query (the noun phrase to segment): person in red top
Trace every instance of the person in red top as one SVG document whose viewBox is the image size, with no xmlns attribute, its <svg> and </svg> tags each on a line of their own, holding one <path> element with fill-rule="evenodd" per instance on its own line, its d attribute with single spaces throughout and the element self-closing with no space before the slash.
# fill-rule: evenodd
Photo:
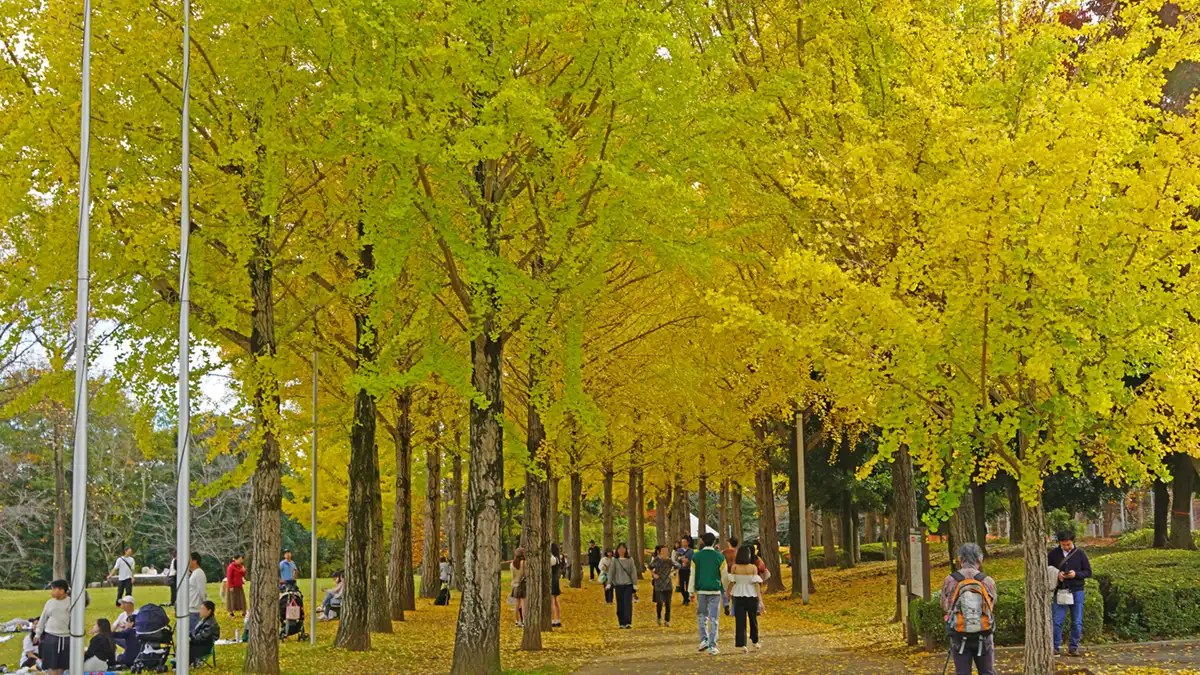
<svg viewBox="0 0 1200 675">
<path fill-rule="evenodd" d="M 231 617 L 235 617 L 236 613 L 240 612 L 244 615 L 246 608 L 246 600 L 243 586 L 246 574 L 246 570 L 243 564 L 243 554 L 237 554 L 226 568 L 227 592 L 226 604 Z"/>
</svg>

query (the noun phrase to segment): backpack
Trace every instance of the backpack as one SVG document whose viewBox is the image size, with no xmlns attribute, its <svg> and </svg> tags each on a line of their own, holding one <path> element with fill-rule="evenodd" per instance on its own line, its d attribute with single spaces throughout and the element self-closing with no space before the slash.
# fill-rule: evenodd
<svg viewBox="0 0 1200 675">
<path fill-rule="evenodd" d="M 444 606 L 449 604 L 450 596 L 450 592 L 448 586 L 443 585 L 436 598 L 434 604 L 438 606 Z"/>
<path fill-rule="evenodd" d="M 946 616 L 947 634 L 952 637 L 976 639 L 993 633 L 994 627 L 993 602 L 983 582 L 987 577 L 981 572 L 969 579 L 957 571 L 951 575 L 956 584 L 949 612 Z"/>
</svg>

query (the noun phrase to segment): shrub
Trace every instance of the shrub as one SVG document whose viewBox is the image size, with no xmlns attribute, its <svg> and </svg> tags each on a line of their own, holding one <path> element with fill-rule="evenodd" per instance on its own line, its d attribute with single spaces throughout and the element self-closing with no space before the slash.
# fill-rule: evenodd
<svg viewBox="0 0 1200 675">
<path fill-rule="evenodd" d="M 1025 629 L 1025 594 L 1024 579 L 997 581 L 998 596 L 994 614 L 996 625 L 995 642 L 998 646 L 1023 644 Z M 928 642 L 945 642 L 944 614 L 940 606 L 939 595 L 935 593 L 930 601 L 915 600 L 910 607 L 910 614 L 919 634 Z M 1095 642 L 1101 637 L 1104 621 L 1104 609 L 1099 584 L 1090 579 L 1084 583 L 1088 599 L 1084 606 L 1084 641 Z"/>
<path fill-rule="evenodd" d="M 1093 565 L 1105 602 L 1105 620 L 1119 639 L 1134 641 L 1173 638 L 1200 634 L 1200 553 L 1192 551 L 1164 550 L 1152 549 L 1117 553 L 1097 558 Z"/>
<path fill-rule="evenodd" d="M 860 552 L 861 562 L 875 562 L 884 560 L 883 543 L 860 544 Z M 809 550 L 809 569 L 821 569 L 825 567 L 824 560 L 824 549 L 821 545 Z M 791 566 L 791 554 L 790 549 L 781 546 L 781 564 Z M 839 559 L 841 554 L 841 549 L 838 549 Z"/>
<path fill-rule="evenodd" d="M 1153 547 L 1153 528 L 1143 528 L 1125 533 L 1120 536 L 1117 541 L 1117 546 L 1121 548 L 1134 549 L 1145 549 Z M 1200 546 L 1200 530 L 1193 531 L 1193 540 L 1199 548 Z"/>
</svg>

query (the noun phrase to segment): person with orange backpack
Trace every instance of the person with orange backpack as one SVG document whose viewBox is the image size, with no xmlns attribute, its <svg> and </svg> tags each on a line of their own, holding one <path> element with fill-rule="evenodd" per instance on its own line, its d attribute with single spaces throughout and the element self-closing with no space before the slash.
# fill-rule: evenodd
<svg viewBox="0 0 1200 675">
<path fill-rule="evenodd" d="M 950 657 L 955 663 L 955 675 L 971 675 L 973 662 L 979 675 L 995 675 L 994 662 L 994 607 L 997 596 L 995 581 L 982 572 L 983 552 L 977 544 L 967 543 L 958 549 L 959 569 L 945 579 L 940 593 L 941 607 L 946 613 L 945 618 L 948 635 L 950 639 Z"/>
</svg>

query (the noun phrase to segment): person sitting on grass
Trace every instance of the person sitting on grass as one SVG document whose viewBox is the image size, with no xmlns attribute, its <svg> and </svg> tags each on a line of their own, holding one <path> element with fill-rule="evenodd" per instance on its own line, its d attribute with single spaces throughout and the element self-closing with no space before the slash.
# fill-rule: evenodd
<svg viewBox="0 0 1200 675">
<path fill-rule="evenodd" d="M 201 664 L 212 652 L 216 641 L 220 635 L 220 629 L 214 615 L 215 611 L 215 604 L 210 600 L 205 600 L 200 608 L 200 621 L 192 628 L 189 638 L 189 650 L 191 661 L 194 666 Z"/>
<path fill-rule="evenodd" d="M 35 670 L 41 670 L 38 649 L 35 643 L 35 634 L 40 617 L 34 617 L 29 620 L 31 625 L 29 633 L 24 638 L 22 648 L 22 654 L 18 664 L 20 668 L 27 668 Z"/>
<path fill-rule="evenodd" d="M 84 656 L 83 671 L 88 672 L 102 672 L 109 671 L 116 662 L 116 645 L 114 641 L 111 625 L 108 619 L 99 618 L 96 622 L 94 635 L 91 639 Z"/>
</svg>

